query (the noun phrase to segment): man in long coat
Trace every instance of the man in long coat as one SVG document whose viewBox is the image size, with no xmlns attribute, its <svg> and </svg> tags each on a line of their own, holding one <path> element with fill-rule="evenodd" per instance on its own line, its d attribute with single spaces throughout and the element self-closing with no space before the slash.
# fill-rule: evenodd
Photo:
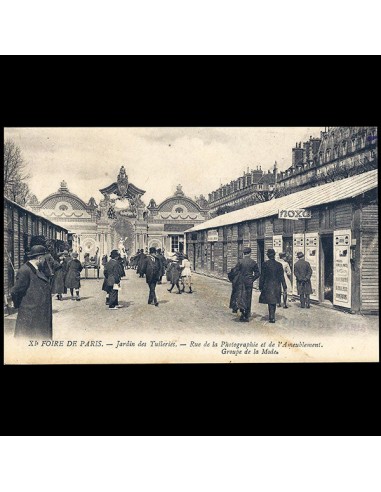
<svg viewBox="0 0 381 492">
<path fill-rule="evenodd" d="M 251 247 L 245 247 L 243 250 L 243 258 L 239 260 L 236 266 L 240 273 L 240 284 L 242 288 L 243 292 L 243 301 L 240 308 L 241 314 L 240 321 L 248 322 L 251 315 L 251 308 L 253 285 L 254 282 L 260 275 L 259 269 L 257 263 L 250 257 L 251 251 Z M 240 287 L 238 284 L 238 289 Z"/>
<path fill-rule="evenodd" d="M 46 248 L 40 245 L 34 245 L 28 254 L 29 259 L 18 271 L 16 277 L 16 282 L 11 292 L 14 305 L 18 310 L 18 314 L 16 322 L 15 337 L 27 337 L 30 339 L 52 339 L 52 303 L 51 288 L 49 280 L 40 270 L 45 262 Z"/>
<path fill-rule="evenodd" d="M 160 274 L 158 282 L 158 284 L 162 284 L 162 278 L 165 274 L 165 265 L 166 261 L 164 256 L 162 253 L 161 248 L 157 249 L 156 256 L 158 259 L 160 263 Z"/>
<path fill-rule="evenodd" d="M 122 273 L 122 269 L 119 260 L 119 254 L 118 250 L 112 250 L 110 254 L 110 259 L 107 263 L 104 268 L 104 276 L 105 278 L 103 283 L 102 290 L 106 291 L 108 295 L 108 302 L 106 299 L 106 304 L 108 304 L 110 309 L 117 310 L 119 305 L 118 302 L 118 289 L 114 288 L 115 284 L 119 284 L 121 280 Z"/>
<path fill-rule="evenodd" d="M 302 252 L 298 252 L 297 255 L 298 260 L 294 266 L 294 274 L 296 278 L 297 282 L 297 291 L 300 298 L 301 304 L 301 308 L 310 308 L 310 294 L 312 294 L 312 287 L 311 283 L 312 269 L 309 262 L 304 259 L 304 255 Z"/>
<path fill-rule="evenodd" d="M 149 250 L 149 254 L 145 256 L 144 262 L 142 266 L 142 272 L 146 277 L 146 282 L 149 287 L 149 291 L 148 304 L 153 304 L 157 307 L 159 304 L 157 300 L 155 289 L 158 281 L 160 277 L 161 269 L 161 264 L 160 260 L 156 256 L 156 248 L 152 247 Z"/>
<path fill-rule="evenodd" d="M 267 252 L 268 260 L 263 265 L 259 284 L 259 288 L 261 292 L 259 299 L 260 303 L 268 304 L 269 318 L 269 323 L 275 323 L 275 319 L 276 305 L 280 303 L 281 299 L 281 286 L 286 294 L 287 296 L 287 287 L 284 275 L 283 267 L 279 262 L 275 260 L 275 250 L 271 248 Z"/>
</svg>

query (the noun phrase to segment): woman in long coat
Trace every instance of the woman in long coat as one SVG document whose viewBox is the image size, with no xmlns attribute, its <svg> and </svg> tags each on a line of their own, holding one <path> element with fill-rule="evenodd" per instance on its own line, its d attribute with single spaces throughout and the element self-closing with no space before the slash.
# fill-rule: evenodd
<svg viewBox="0 0 381 492">
<path fill-rule="evenodd" d="M 67 272 L 65 280 L 65 286 L 70 289 L 71 296 L 72 300 L 80 301 L 79 290 L 81 286 L 80 281 L 80 273 L 83 268 L 78 258 L 78 253 L 72 253 L 72 259 L 68 263 Z M 76 297 L 74 297 L 74 288 L 76 291 Z"/>
<path fill-rule="evenodd" d="M 62 294 L 67 294 L 67 289 L 65 285 L 65 278 L 67 270 L 67 263 L 65 255 L 61 254 L 58 258 L 55 259 L 54 264 L 54 275 L 52 287 L 52 293 L 57 295 L 57 300 L 62 300 Z"/>
<path fill-rule="evenodd" d="M 180 286 L 179 284 L 181 273 L 181 269 L 180 264 L 176 261 L 172 261 L 169 267 L 169 273 L 167 269 L 167 277 L 171 283 L 171 288 L 166 290 L 170 291 L 171 293 L 173 288 L 176 284 L 176 286 L 178 290 L 177 294 L 181 294 Z"/>
<path fill-rule="evenodd" d="M 259 303 L 268 304 L 269 318 L 269 323 L 275 323 L 275 317 L 276 305 L 280 303 L 281 297 L 281 285 L 286 293 L 287 291 L 287 287 L 284 276 L 284 271 L 282 265 L 275 260 L 275 250 L 271 248 L 267 252 L 268 260 L 263 264 L 259 283 L 259 288 L 261 292 L 259 299 Z"/>
</svg>

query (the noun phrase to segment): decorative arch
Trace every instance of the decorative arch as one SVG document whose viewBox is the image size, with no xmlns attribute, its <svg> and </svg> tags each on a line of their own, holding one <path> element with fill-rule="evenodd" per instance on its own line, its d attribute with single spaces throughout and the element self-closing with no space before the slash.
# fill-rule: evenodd
<svg viewBox="0 0 381 492">
<path fill-rule="evenodd" d="M 43 200 L 40 205 L 40 208 L 45 209 L 54 209 L 58 203 L 68 203 L 74 209 L 87 210 L 88 207 L 85 202 L 78 197 L 78 196 L 71 193 L 65 194 L 57 192 L 50 195 Z"/>
</svg>

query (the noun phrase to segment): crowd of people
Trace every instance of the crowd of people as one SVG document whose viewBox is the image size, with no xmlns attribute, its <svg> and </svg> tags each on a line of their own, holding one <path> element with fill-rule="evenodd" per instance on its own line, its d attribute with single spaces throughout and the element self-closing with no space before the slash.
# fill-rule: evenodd
<svg viewBox="0 0 381 492">
<path fill-rule="evenodd" d="M 16 323 L 15 336 L 27 336 L 31 338 L 52 338 L 52 295 L 56 297 L 60 302 L 70 289 L 71 300 L 80 302 L 81 272 L 85 266 L 78 259 L 78 253 L 65 250 L 57 254 L 49 251 L 42 245 L 34 245 L 30 249 L 26 263 L 18 270 L 15 284 L 11 292 L 14 306 L 19 309 Z M 102 262 L 104 269 L 104 278 L 102 290 L 106 292 L 106 304 L 111 311 L 122 307 L 119 303 L 119 291 L 121 287 L 121 279 L 126 275 L 125 268 L 133 268 L 139 278 L 145 278 L 148 288 L 148 304 L 158 307 L 159 303 L 156 292 L 156 286 L 163 284 L 163 277 L 170 285 L 167 290 L 171 293 L 176 286 L 176 294 L 183 294 L 187 287 L 189 295 L 193 293 L 191 264 L 187 255 L 181 252 L 176 252 L 168 258 L 160 249 L 152 247 L 147 251 L 139 250 L 128 262 L 117 249 L 112 250 L 109 259 L 104 255 Z M 291 289 L 291 270 L 285 254 L 281 252 L 279 261 L 275 260 L 276 253 L 273 248 L 267 251 L 268 261 L 264 262 L 260 271 L 256 262 L 250 257 L 251 249 L 247 246 L 243 251 L 243 256 L 228 274 L 229 279 L 232 283 L 232 291 L 229 306 L 235 314 L 241 312 L 240 321 L 249 322 L 251 314 L 253 283 L 259 278 L 260 302 L 268 305 L 269 323 L 275 323 L 276 306 L 280 306 L 283 299 L 283 308 L 288 308 L 287 299 Z M 312 270 L 310 264 L 305 260 L 303 252 L 298 252 L 294 270 L 298 294 L 300 298 L 301 308 L 310 308 L 311 282 Z"/>
<path fill-rule="evenodd" d="M 104 268 L 104 280 L 102 288 L 106 293 L 106 303 L 110 309 L 117 309 L 121 307 L 118 301 L 118 293 L 120 289 L 120 282 L 125 273 L 125 268 L 130 268 L 136 270 L 136 274 L 141 278 L 145 278 L 149 289 L 148 300 L 148 304 L 158 307 L 159 303 L 156 293 L 156 285 L 162 285 L 163 276 L 172 285 L 167 291 L 171 292 L 176 284 L 178 294 L 185 292 L 185 287 L 189 288 L 188 292 L 192 294 L 192 280 L 191 266 L 187 255 L 180 252 L 175 252 L 171 258 L 167 258 L 160 248 L 152 247 L 147 251 L 140 249 L 127 263 L 118 250 L 113 250 L 110 255 L 110 260 L 102 261 Z"/>
<path fill-rule="evenodd" d="M 240 311 L 241 315 L 239 320 L 245 322 L 249 321 L 251 314 L 252 291 L 254 282 L 259 278 L 259 288 L 260 292 L 259 303 L 268 304 L 269 320 L 270 323 L 275 323 L 275 318 L 276 306 L 281 307 L 281 301 L 283 298 L 283 308 L 288 308 L 287 302 L 287 298 L 291 290 L 291 269 L 286 259 L 286 253 L 280 253 L 279 257 L 280 261 L 275 260 L 276 254 L 275 250 L 271 248 L 267 250 L 267 255 L 268 259 L 262 266 L 261 273 L 256 262 L 250 257 L 251 251 L 250 246 L 243 249 L 243 256 L 229 273 L 228 277 L 232 284 L 232 290 L 229 307 L 232 309 L 233 313 Z M 308 261 L 305 261 L 303 252 L 297 252 L 298 261 L 294 264 L 294 274 L 296 278 L 297 288 L 297 292 L 300 297 L 301 304 L 301 308 L 310 308 L 310 296 L 312 292 L 311 278 L 312 274 L 312 269 Z"/>
</svg>

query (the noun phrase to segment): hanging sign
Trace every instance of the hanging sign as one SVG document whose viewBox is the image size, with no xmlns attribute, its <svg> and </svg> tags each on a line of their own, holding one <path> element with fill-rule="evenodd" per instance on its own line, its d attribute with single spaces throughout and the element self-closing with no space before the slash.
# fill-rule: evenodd
<svg viewBox="0 0 381 492">
<path fill-rule="evenodd" d="M 208 230 L 207 241 L 210 242 L 217 242 L 218 240 L 218 231 L 216 230 Z"/>
<path fill-rule="evenodd" d="M 309 262 L 312 270 L 311 283 L 312 289 L 312 293 L 310 296 L 311 299 L 319 301 L 319 233 L 305 233 L 305 260 Z"/>
<path fill-rule="evenodd" d="M 283 239 L 282 235 L 274 235 L 273 238 L 273 249 L 274 249 L 276 253 L 276 258 L 274 259 L 278 260 L 279 258 L 279 252 L 280 254 L 283 250 Z"/>
<path fill-rule="evenodd" d="M 298 252 L 303 252 L 301 253 L 305 254 L 305 248 L 304 233 L 296 233 L 298 234 L 293 234 L 293 267 L 292 271 L 294 272 L 294 266 L 295 264 L 298 260 L 297 256 L 296 256 Z M 297 295 L 297 284 L 296 279 L 293 272 L 293 279 L 292 286 L 293 284 L 293 289 L 292 291 L 293 295 Z"/>
<path fill-rule="evenodd" d="M 351 308 L 351 271 L 350 256 L 351 234 L 351 230 L 340 230 L 338 231 L 334 231 L 334 275 L 333 290 L 334 294 L 333 299 L 333 304 L 344 307 Z"/>
<path fill-rule="evenodd" d="M 278 212 L 278 218 L 283 219 L 293 220 L 306 219 L 310 219 L 311 217 L 311 212 L 310 210 L 302 209 L 294 208 L 296 209 L 279 209 Z"/>
</svg>

